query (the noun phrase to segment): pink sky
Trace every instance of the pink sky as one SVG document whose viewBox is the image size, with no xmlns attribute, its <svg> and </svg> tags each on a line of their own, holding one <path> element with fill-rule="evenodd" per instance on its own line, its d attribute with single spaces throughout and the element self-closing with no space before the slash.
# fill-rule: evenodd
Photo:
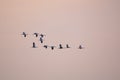
<svg viewBox="0 0 120 80">
<path fill-rule="evenodd" d="M 120 30 L 120 5 L 119 7 L 120 1 L 118 0 L 1 0 L 0 3 L 0 46 L 0 80 L 120 80 L 120 42 L 120 36 L 119 38 Z M 33 32 L 37 32 L 46 34 L 45 43 L 49 45 L 58 45 L 59 43 L 66 44 L 70 44 L 72 48 L 63 50 L 56 49 L 53 51 L 49 49 L 45 50 L 39 42 L 39 41 L 32 36 Z M 27 38 L 23 38 L 20 34 L 24 31 L 30 34 Z M 33 49 L 31 48 L 33 40 L 34 40 L 39 48 Z M 80 43 L 86 48 L 82 50 L 78 50 L 77 48 Z"/>
</svg>

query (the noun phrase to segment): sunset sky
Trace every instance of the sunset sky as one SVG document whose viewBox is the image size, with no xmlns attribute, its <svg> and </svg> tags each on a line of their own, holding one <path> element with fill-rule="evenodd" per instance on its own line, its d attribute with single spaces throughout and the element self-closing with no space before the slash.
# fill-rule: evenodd
<svg viewBox="0 0 120 80">
<path fill-rule="evenodd" d="M 120 0 L 0 0 L 0 80 L 120 80 Z M 58 46 L 60 43 L 64 45 L 68 44 L 72 47 L 69 49 L 64 49 L 62 50 L 55 48 L 55 50 L 47 49 L 47 50 L 42 47 L 45 44 Z M 35 32 L 46 34 L 43 45 L 39 43 L 39 38 L 35 38 L 32 34 Z M 36 46 L 39 48 L 32 49 L 32 42 L 36 42 Z M 29 35 L 25 38 L 21 35 L 23 31 Z M 80 44 L 84 46 L 85 48 L 81 50 L 77 49 Z"/>
</svg>

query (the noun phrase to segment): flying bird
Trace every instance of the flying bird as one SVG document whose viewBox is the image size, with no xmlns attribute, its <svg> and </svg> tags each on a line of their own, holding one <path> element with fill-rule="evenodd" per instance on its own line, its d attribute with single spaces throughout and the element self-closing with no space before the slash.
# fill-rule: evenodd
<svg viewBox="0 0 120 80">
<path fill-rule="evenodd" d="M 33 46 L 31 47 L 36 48 L 35 42 L 33 42 Z"/>
<path fill-rule="evenodd" d="M 63 49 L 62 44 L 59 44 L 59 49 Z"/>
<path fill-rule="evenodd" d="M 36 35 L 34 36 L 38 37 L 39 33 L 35 33 L 32 35 Z"/>
<path fill-rule="evenodd" d="M 49 47 L 46 45 L 42 46 L 47 49 Z"/>
<path fill-rule="evenodd" d="M 23 35 L 25 37 L 28 35 L 24 32 L 20 35 Z"/>
<path fill-rule="evenodd" d="M 51 46 L 51 49 L 54 50 L 55 46 Z"/>
<path fill-rule="evenodd" d="M 66 48 L 70 48 L 68 44 L 66 44 Z"/>
<path fill-rule="evenodd" d="M 44 34 L 40 34 L 40 35 L 42 39 L 45 35 Z"/>
<path fill-rule="evenodd" d="M 40 37 L 40 42 L 43 43 L 43 39 L 44 38 Z"/>
<path fill-rule="evenodd" d="M 80 45 L 78 49 L 83 49 L 82 45 Z"/>
</svg>

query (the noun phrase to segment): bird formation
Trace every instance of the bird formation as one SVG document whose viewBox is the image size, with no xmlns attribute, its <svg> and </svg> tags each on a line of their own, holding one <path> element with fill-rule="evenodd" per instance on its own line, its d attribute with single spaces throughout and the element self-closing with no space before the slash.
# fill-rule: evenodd
<svg viewBox="0 0 120 80">
<path fill-rule="evenodd" d="M 44 41 L 43 38 L 47 35 L 36 33 L 37 32 L 33 33 L 33 36 L 38 37 L 39 37 L 39 40 L 42 45 Z M 58 47 L 55 46 L 43 45 L 43 46 L 45 49 L 50 48 L 52 49 L 50 50 L 53 50 Z M 67 43 L 65 47 L 63 47 L 62 44 L 59 44 L 58 49 L 60 49 L 71 48 Z M 23 35 L 24 38 L 26 38 L 28 34 L 24 32 L 20 35 Z M 32 48 L 37 48 L 35 41 L 34 43 L 33 41 Z M 79 45 L 78 49 L 82 49 L 85 48 L 81 45 Z"/>
</svg>

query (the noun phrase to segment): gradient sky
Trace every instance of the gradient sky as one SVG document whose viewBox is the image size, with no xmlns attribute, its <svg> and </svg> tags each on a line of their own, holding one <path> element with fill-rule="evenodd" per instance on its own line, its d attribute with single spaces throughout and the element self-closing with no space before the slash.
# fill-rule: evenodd
<svg viewBox="0 0 120 80">
<path fill-rule="evenodd" d="M 0 80 L 120 80 L 120 41 L 120 2 L 119 0 L 0 0 L 0 58 Z M 53 51 L 49 49 L 45 50 L 39 42 L 38 39 L 32 36 L 33 32 L 37 32 L 46 34 L 45 40 L 45 44 L 52 45 L 56 45 L 56 46 L 60 43 L 64 44 L 69 44 L 73 48 L 62 50 L 56 49 Z M 24 31 L 29 34 L 27 38 L 23 38 L 20 34 Z M 34 40 L 39 48 L 33 49 L 31 48 Z M 86 48 L 82 50 L 78 50 L 77 47 L 81 44 Z"/>
</svg>

